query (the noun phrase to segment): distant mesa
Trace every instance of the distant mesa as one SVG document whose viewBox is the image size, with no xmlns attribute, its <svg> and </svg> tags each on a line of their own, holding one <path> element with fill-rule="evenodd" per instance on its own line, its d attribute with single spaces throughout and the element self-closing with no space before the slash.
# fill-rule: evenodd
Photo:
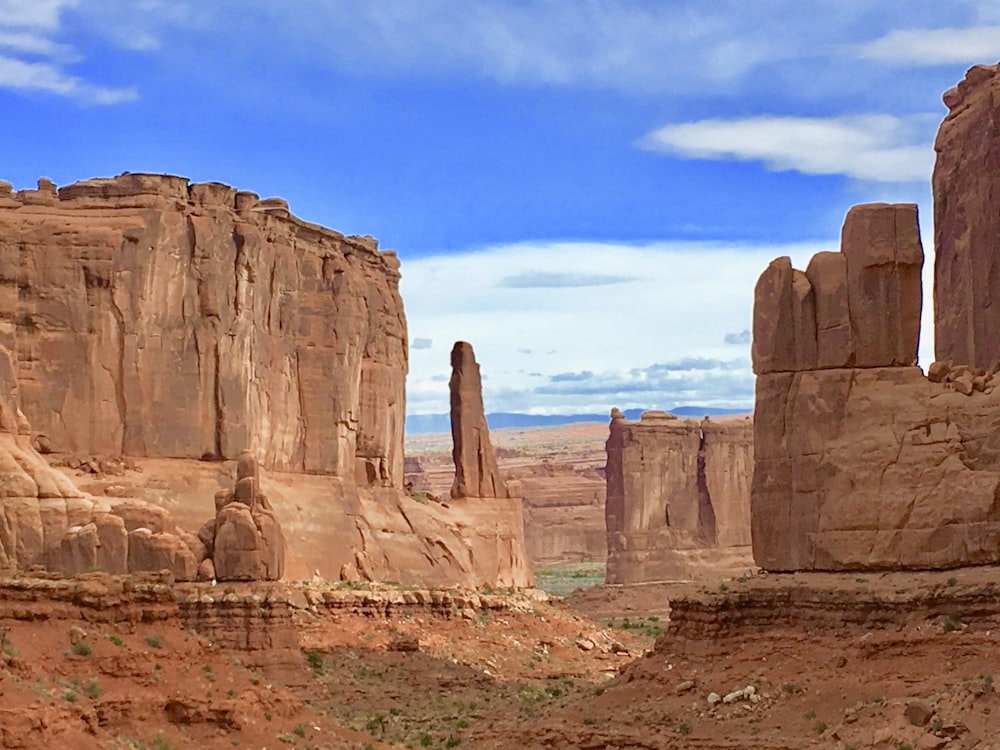
<svg viewBox="0 0 1000 750">
<path fill-rule="evenodd" d="M 608 535 L 607 583 L 626 584 L 695 578 L 710 574 L 743 574 L 752 564 L 750 545 L 750 489 L 753 466 L 753 425 L 749 418 L 692 421 L 663 411 L 645 411 L 638 421 L 628 421 L 620 410 L 612 409 L 607 446 L 607 481 L 606 524 Z"/>
</svg>

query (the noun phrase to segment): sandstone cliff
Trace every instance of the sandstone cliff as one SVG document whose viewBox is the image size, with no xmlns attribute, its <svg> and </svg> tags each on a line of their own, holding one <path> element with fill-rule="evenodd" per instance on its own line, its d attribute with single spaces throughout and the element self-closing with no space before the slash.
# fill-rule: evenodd
<svg viewBox="0 0 1000 750">
<path fill-rule="evenodd" d="M 607 583 L 627 583 L 688 578 L 711 566 L 742 571 L 749 567 L 749 524 L 750 480 L 753 460 L 752 425 L 748 418 L 723 422 L 683 420 L 661 412 L 645 412 L 637 423 L 626 421 L 618 410 L 613 410 L 607 447 L 607 482 L 606 523 L 608 535 Z"/>
<path fill-rule="evenodd" d="M 248 448 L 269 468 L 327 474 L 366 484 L 402 487 L 402 439 L 407 361 L 405 318 L 398 290 L 398 261 L 393 253 L 379 251 L 371 237 L 350 237 L 295 219 L 282 199 L 265 200 L 217 183 L 191 184 L 181 177 L 129 174 L 77 183 L 59 189 L 44 179 L 36 189 L 12 193 L 7 183 L 0 184 L 0 342 L 15 353 L 24 412 L 54 451 L 155 457 L 235 459 Z"/>
<path fill-rule="evenodd" d="M 1000 361 L 1000 303 L 1000 259 L 996 247 L 1000 231 L 1000 196 L 996 189 L 997 175 L 1000 171 L 1000 111 L 997 107 L 1000 85 L 997 64 L 970 68 L 963 81 L 943 96 L 949 112 L 939 130 L 935 145 L 937 156 L 933 177 L 935 248 L 935 355 L 938 360 L 966 364 L 985 369 Z"/>
<path fill-rule="evenodd" d="M 774 261 L 762 275 L 755 291 L 753 356 L 757 382 L 755 413 L 755 467 L 751 503 L 754 559 L 768 570 L 813 570 L 938 568 L 1000 561 L 1000 452 L 995 449 L 995 422 L 1000 410 L 1000 391 L 994 391 L 995 379 L 970 367 L 931 366 L 929 379 L 915 365 L 919 327 L 921 250 L 915 205 L 873 204 L 851 208 L 844 223 L 841 255 L 822 253 L 814 257 L 805 273 L 793 270 L 787 257 Z"/>
</svg>

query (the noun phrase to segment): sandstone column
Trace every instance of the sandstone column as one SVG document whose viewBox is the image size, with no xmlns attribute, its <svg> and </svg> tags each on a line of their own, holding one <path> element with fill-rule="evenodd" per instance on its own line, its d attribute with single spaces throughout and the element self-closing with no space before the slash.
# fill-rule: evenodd
<svg viewBox="0 0 1000 750">
<path fill-rule="evenodd" d="M 451 353 L 452 376 L 450 381 L 452 434 L 453 438 L 453 458 L 455 466 L 455 476 L 451 492 L 453 498 L 471 497 L 508 498 L 508 492 L 499 472 L 493 448 L 490 442 L 482 397 L 481 374 L 470 343 L 456 342 Z"/>
</svg>

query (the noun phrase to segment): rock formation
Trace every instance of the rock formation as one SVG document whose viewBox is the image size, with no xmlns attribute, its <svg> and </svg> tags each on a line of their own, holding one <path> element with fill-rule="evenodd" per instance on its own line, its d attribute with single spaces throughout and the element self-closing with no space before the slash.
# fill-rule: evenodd
<svg viewBox="0 0 1000 750">
<path fill-rule="evenodd" d="M 987 369 L 1000 360 L 1000 257 L 996 248 L 1000 230 L 1000 196 L 996 189 L 997 175 L 1000 170 L 1000 112 L 996 104 L 1000 91 L 1000 78 L 997 64 L 970 68 L 963 81 L 943 96 L 949 112 L 939 129 L 935 145 L 937 156 L 933 177 L 935 246 L 935 359 Z"/>
<path fill-rule="evenodd" d="M 877 204 L 853 207 L 844 222 L 841 254 L 819 253 L 804 273 L 792 269 L 788 258 L 778 258 L 761 275 L 755 291 L 753 362 L 757 378 L 754 432 L 755 465 L 751 508 L 754 559 L 762 568 L 775 571 L 939 568 L 1000 561 L 1000 451 L 996 447 L 996 419 L 1000 412 L 1000 390 L 993 390 L 997 380 L 980 370 L 937 363 L 929 369 L 929 379 L 915 365 L 919 327 L 921 250 L 915 206 Z"/>
<path fill-rule="evenodd" d="M 295 219 L 282 199 L 266 199 L 216 183 L 192 184 L 180 177 L 128 173 L 116 178 L 80 182 L 60 188 L 43 179 L 36 190 L 12 191 L 8 183 L 0 183 L 0 340 L 15 356 L 15 368 L 22 385 L 22 409 L 55 452 L 148 457 L 236 459 L 244 449 L 253 450 L 267 468 L 327 474 L 366 484 L 402 487 L 402 441 L 407 363 L 406 328 L 398 286 L 398 260 L 369 237 L 350 237 Z"/>
<path fill-rule="evenodd" d="M 471 345 L 461 341 L 455 343 L 451 353 L 452 375 L 450 381 L 451 419 L 455 473 L 451 494 L 452 498 L 473 497 L 507 498 L 509 493 L 500 475 L 494 451 L 489 439 L 489 433 L 483 402 L 480 370 Z"/>
<path fill-rule="evenodd" d="M 750 479 L 753 464 L 752 423 L 747 419 L 712 421 L 681 420 L 663 412 L 645 412 L 637 422 L 629 422 L 616 408 L 612 413 L 607 447 L 607 483 L 606 522 L 608 537 L 607 583 L 634 583 L 692 577 L 705 568 L 745 570 L 750 564 L 749 535 Z"/>
<path fill-rule="evenodd" d="M 205 546 L 205 555 L 199 566 L 199 577 L 205 580 L 234 581 L 279 580 L 284 573 L 285 540 L 270 503 L 261 488 L 257 463 L 250 451 L 244 451 L 238 462 L 236 484 L 233 491 L 221 491 L 216 494 L 215 501 L 216 516 L 205 524 L 197 535 Z"/>
<path fill-rule="evenodd" d="M 79 491 L 68 478 L 48 464 L 32 445 L 31 428 L 20 409 L 19 390 L 12 359 L 7 349 L 0 344 L 0 568 L 25 568 L 36 566 L 73 574 L 96 570 L 112 573 L 170 570 L 177 580 L 193 580 L 197 563 L 192 548 L 198 541 L 177 528 L 168 514 L 160 508 L 136 501 L 110 503 L 105 499 L 92 498 Z"/>
</svg>

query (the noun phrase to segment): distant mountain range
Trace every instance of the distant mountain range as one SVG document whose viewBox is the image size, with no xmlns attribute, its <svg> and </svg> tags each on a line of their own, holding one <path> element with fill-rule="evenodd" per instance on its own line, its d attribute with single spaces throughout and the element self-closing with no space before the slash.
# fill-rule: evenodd
<svg viewBox="0 0 1000 750">
<path fill-rule="evenodd" d="M 491 430 L 510 428 L 522 428 L 554 426 L 584 422 L 610 422 L 610 412 L 606 413 L 559 415 L 541 415 L 502 412 L 486 414 L 487 421 Z M 407 415 L 404 432 L 411 435 L 422 434 L 449 433 L 451 429 L 449 414 L 430 414 L 426 415 Z M 672 414 L 683 417 L 723 416 L 749 413 L 748 409 L 730 409 L 696 406 L 682 406 L 667 410 Z M 625 418 L 636 421 L 647 408 L 624 409 Z"/>
</svg>

